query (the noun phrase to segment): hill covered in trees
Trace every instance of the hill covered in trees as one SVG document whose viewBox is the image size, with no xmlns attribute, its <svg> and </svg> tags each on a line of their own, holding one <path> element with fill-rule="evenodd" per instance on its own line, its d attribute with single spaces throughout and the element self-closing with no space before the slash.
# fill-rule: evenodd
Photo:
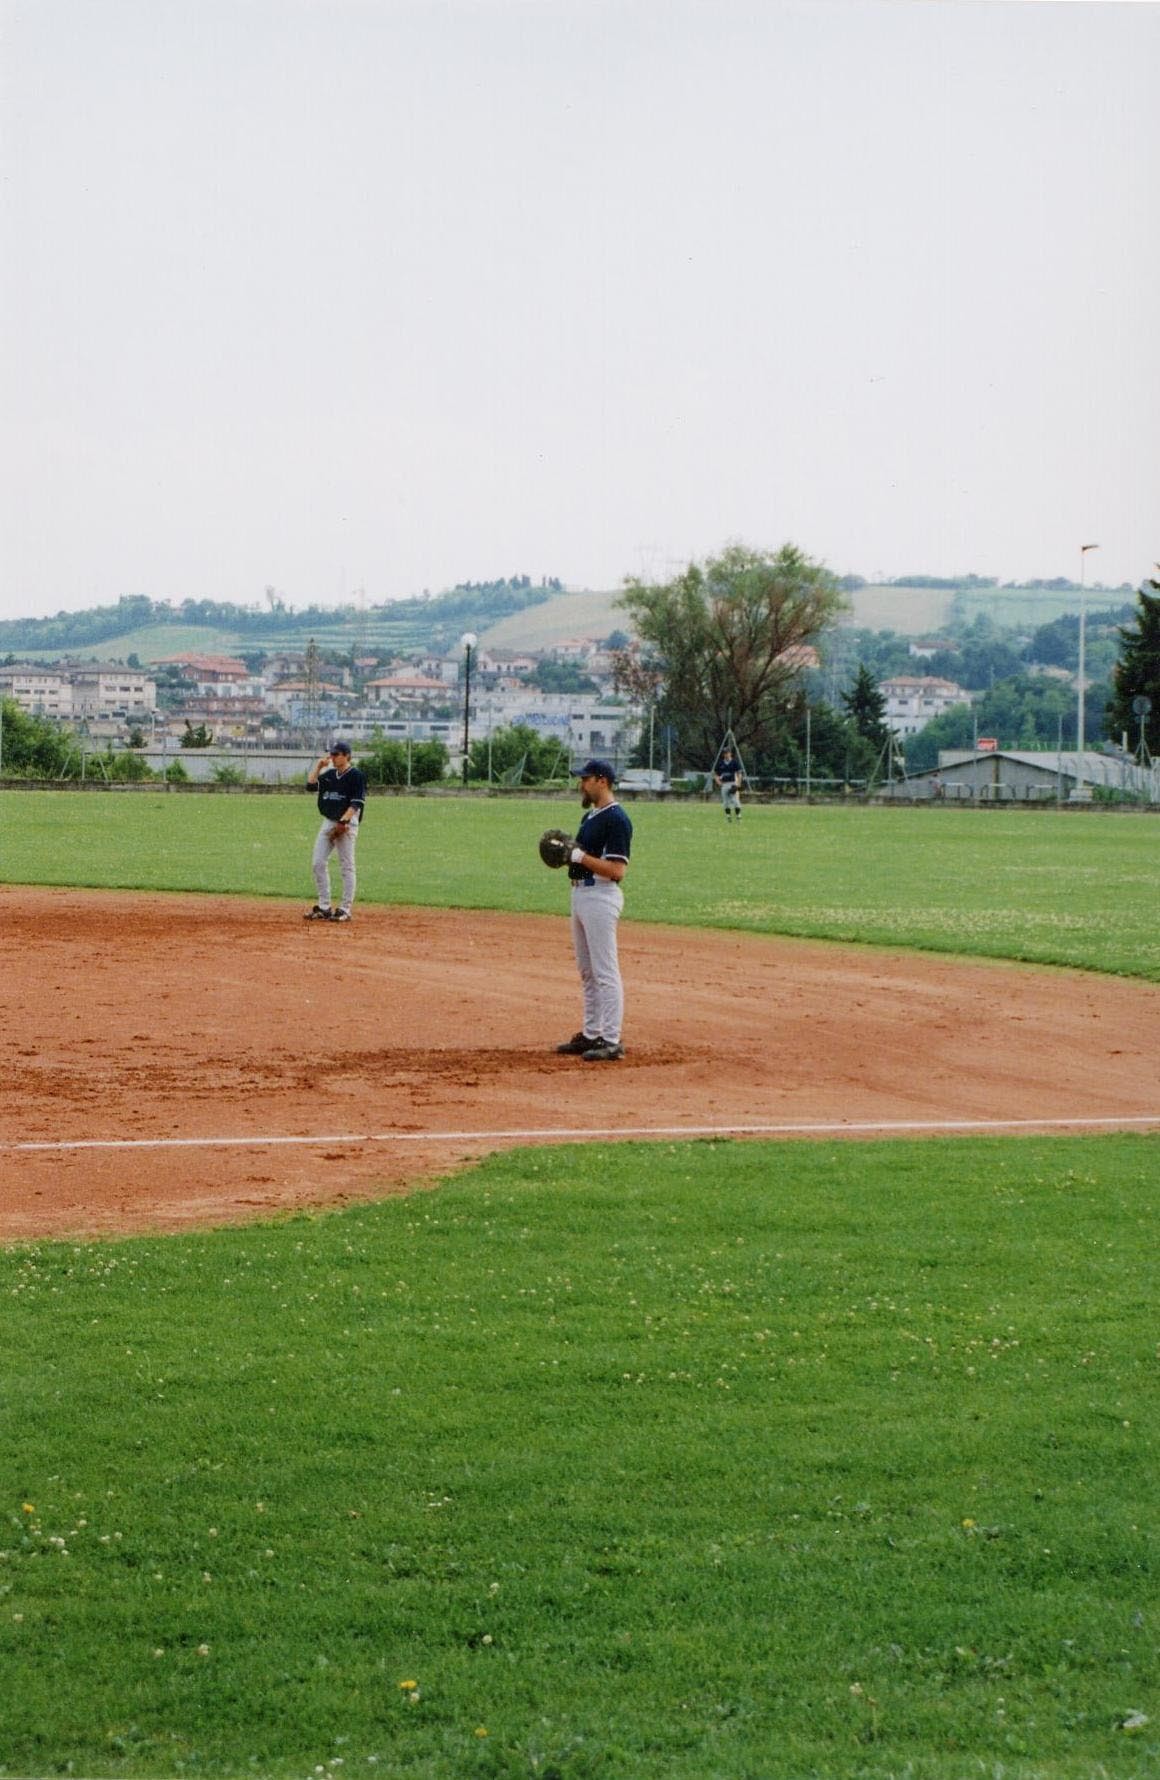
<svg viewBox="0 0 1160 1780">
<path fill-rule="evenodd" d="M 198 632 L 198 647 L 265 650 L 303 647 L 311 637 L 325 647 L 381 651 L 451 647 L 465 627 L 480 631 L 509 616 L 549 600 L 563 590 L 556 577 L 534 584 L 522 574 L 498 581 L 465 583 L 436 595 L 425 594 L 381 604 L 291 607 L 270 589 L 265 605 L 190 598 L 179 601 L 157 601 L 143 595 L 127 595 L 112 604 L 52 617 L 0 621 L 0 654 L 16 653 L 48 659 L 97 651 L 119 657 L 131 650 L 146 662 L 190 645 L 174 641 L 175 633 Z"/>
<path fill-rule="evenodd" d="M 132 652 L 145 664 L 184 650 L 242 652 L 302 648 L 310 638 L 331 651 L 382 654 L 454 648 L 462 631 L 470 628 L 501 648 L 549 647 L 567 635 L 604 634 L 626 622 L 617 608 L 618 591 L 568 591 L 556 576 L 534 583 L 523 574 L 492 581 L 466 581 L 448 590 L 388 602 L 292 607 L 272 588 L 263 602 L 245 603 L 199 598 L 165 601 L 134 594 L 113 603 L 51 617 L 0 620 L 0 659 L 9 654 L 45 660 L 93 655 L 124 660 Z M 982 615 L 998 626 L 1036 627 L 1079 607 L 1080 586 L 1061 578 L 1000 585 L 990 577 L 904 575 L 887 582 L 870 582 L 858 574 L 838 578 L 856 626 L 911 635 L 968 624 Z M 1086 589 L 1090 607 L 1109 591 L 1095 582 Z"/>
</svg>

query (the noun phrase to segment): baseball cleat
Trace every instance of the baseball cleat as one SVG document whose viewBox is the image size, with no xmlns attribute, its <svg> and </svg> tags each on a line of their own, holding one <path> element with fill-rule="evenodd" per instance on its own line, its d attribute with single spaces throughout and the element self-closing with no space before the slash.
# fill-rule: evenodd
<svg viewBox="0 0 1160 1780">
<path fill-rule="evenodd" d="M 332 914 L 331 919 L 337 922 L 350 922 L 352 919 L 352 913 L 346 909 L 340 908 Z"/>
<path fill-rule="evenodd" d="M 304 918 L 309 921 L 329 921 L 333 919 L 332 911 L 328 908 L 324 909 L 317 904 L 305 913 Z"/>
<path fill-rule="evenodd" d="M 582 1032 L 578 1032 L 569 1040 L 555 1047 L 557 1054 L 566 1055 L 582 1055 L 596 1044 L 600 1042 L 598 1038 L 592 1037 Z"/>
<path fill-rule="evenodd" d="M 623 1059 L 624 1049 L 620 1043 L 599 1039 L 581 1053 L 583 1061 L 607 1061 Z"/>
</svg>

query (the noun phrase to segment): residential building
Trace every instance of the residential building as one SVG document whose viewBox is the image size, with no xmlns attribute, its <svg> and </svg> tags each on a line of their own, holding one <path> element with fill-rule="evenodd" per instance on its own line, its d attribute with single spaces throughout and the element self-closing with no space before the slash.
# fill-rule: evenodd
<svg viewBox="0 0 1160 1780">
<path fill-rule="evenodd" d="M 61 719 L 70 718 L 73 713 L 73 685 L 68 675 L 56 669 L 19 665 L 0 667 L 0 694 L 11 699 L 26 713 Z"/>
<path fill-rule="evenodd" d="M 424 654 L 414 659 L 412 666 L 415 673 L 419 676 L 442 683 L 445 686 L 455 686 L 461 670 L 463 652 L 460 650 L 449 655 L 443 655 L 435 653 Z"/>
<path fill-rule="evenodd" d="M 970 703 L 970 695 L 954 682 L 934 676 L 916 676 L 898 675 L 879 683 L 879 689 L 885 700 L 885 722 L 897 736 L 904 737 L 916 734 L 934 719 L 954 707 Z"/>
<path fill-rule="evenodd" d="M 251 675 L 245 663 L 233 658 L 208 655 L 188 654 L 168 658 L 168 664 L 180 666 L 184 678 L 192 684 L 194 690 L 199 697 L 217 699 L 230 698 L 259 699 L 264 695 L 266 683 L 262 675 Z"/>
<path fill-rule="evenodd" d="M 541 658 L 537 655 L 497 649 L 490 652 L 489 657 L 496 673 L 504 677 L 517 678 L 534 670 L 539 664 Z"/>
<path fill-rule="evenodd" d="M 401 672 L 367 681 L 364 696 L 373 704 L 393 708 L 437 705 L 444 705 L 452 701 L 455 689 L 447 681 L 416 672 L 407 673 Z"/>
<path fill-rule="evenodd" d="M 549 647 L 545 652 L 550 658 L 560 662 L 571 662 L 579 665 L 584 663 L 600 652 L 600 639 L 586 637 L 574 637 L 560 640 Z"/>
<path fill-rule="evenodd" d="M 143 671 L 112 664 L 86 664 L 66 667 L 72 686 L 72 717 L 77 718 L 112 716 L 144 717 L 157 709 L 156 682 Z"/>
<path fill-rule="evenodd" d="M 231 693 L 221 697 L 199 696 L 182 701 L 179 714 L 181 723 L 195 727 L 203 723 L 217 739 L 261 737 L 269 729 L 271 714 L 263 699 Z"/>
<path fill-rule="evenodd" d="M 162 665 L 180 666 L 184 671 L 185 677 L 199 684 L 227 687 L 243 682 L 249 678 L 249 671 L 244 662 L 235 658 L 208 654 L 186 653 L 166 658 Z"/>
<path fill-rule="evenodd" d="M 274 709 L 293 722 L 299 722 L 303 709 L 315 705 L 333 707 L 343 695 L 343 687 L 331 681 L 320 681 L 312 684 L 304 679 L 281 681 L 265 691 L 264 698 L 266 707 Z"/>
<path fill-rule="evenodd" d="M 546 693 L 525 686 L 513 692 L 497 688 L 485 690 L 472 702 L 471 737 L 478 740 L 498 728 L 522 724 L 546 736 L 557 736 L 572 757 L 603 753 L 622 763 L 634 746 L 641 729 L 641 714 L 633 707 L 600 694 Z"/>
</svg>

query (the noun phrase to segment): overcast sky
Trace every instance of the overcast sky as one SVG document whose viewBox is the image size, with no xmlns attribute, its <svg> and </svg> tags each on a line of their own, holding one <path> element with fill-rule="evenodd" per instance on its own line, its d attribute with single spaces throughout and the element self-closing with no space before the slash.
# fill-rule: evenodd
<svg viewBox="0 0 1160 1780">
<path fill-rule="evenodd" d="M 389 598 L 517 572 L 595 588 L 668 571 L 733 539 L 772 549 L 789 539 L 839 572 L 1079 576 L 1079 544 L 1099 541 L 1087 578 L 1136 584 L 1160 554 L 1160 6 L 921 0 L 0 0 L 0 617 L 47 613 L 138 594 L 257 600 L 271 583 L 293 604 Z"/>
</svg>

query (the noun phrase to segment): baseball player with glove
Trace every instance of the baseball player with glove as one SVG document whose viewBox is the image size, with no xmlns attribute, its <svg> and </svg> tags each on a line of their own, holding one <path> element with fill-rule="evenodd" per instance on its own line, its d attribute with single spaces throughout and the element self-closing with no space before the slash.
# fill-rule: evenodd
<svg viewBox="0 0 1160 1780">
<path fill-rule="evenodd" d="M 624 1054 L 621 1038 L 624 998 L 617 951 L 617 927 L 624 900 L 620 886 L 628 867 L 633 825 L 614 795 L 615 771 L 607 761 L 591 758 L 578 773 L 584 813 L 575 841 L 561 830 L 549 830 L 540 839 L 540 855 L 553 869 L 567 865 L 571 888 L 571 920 L 573 944 L 583 991 L 583 1029 L 557 1048 L 558 1054 L 578 1056 L 588 1062 L 620 1060 Z"/>
<path fill-rule="evenodd" d="M 323 754 L 307 774 L 307 787 L 318 790 L 317 802 L 322 822 L 313 850 L 312 867 L 318 899 L 305 916 L 306 920 L 345 922 L 351 921 L 356 884 L 355 847 L 358 829 L 365 807 L 366 788 L 364 774 L 352 764 L 350 743 L 336 739 L 328 754 Z M 338 909 L 332 909 L 329 870 L 331 852 L 337 853 L 341 870 L 342 898 Z"/>
<path fill-rule="evenodd" d="M 722 805 L 727 822 L 735 817 L 739 823 L 742 813 L 740 792 L 746 778 L 731 748 L 725 747 L 714 775 L 715 782 L 720 789 Z"/>
</svg>

